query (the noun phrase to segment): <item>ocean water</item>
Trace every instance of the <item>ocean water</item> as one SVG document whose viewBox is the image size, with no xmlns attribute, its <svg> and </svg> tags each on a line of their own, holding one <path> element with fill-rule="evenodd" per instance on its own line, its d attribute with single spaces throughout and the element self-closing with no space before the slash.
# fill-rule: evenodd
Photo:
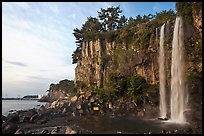
<svg viewBox="0 0 204 136">
<path fill-rule="evenodd" d="M 2 100 L 2 115 L 8 115 L 10 110 L 25 110 L 35 108 L 41 108 L 39 107 L 46 104 L 46 102 L 39 102 L 36 100 Z"/>
</svg>

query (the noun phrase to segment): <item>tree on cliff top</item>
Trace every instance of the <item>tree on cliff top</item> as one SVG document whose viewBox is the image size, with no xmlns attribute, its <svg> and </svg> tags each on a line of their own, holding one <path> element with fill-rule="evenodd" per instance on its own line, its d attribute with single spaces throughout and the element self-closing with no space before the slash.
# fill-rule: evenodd
<svg viewBox="0 0 204 136">
<path fill-rule="evenodd" d="M 102 21 L 102 26 L 104 31 L 109 30 L 115 30 L 117 27 L 118 21 L 119 23 L 119 18 L 120 14 L 122 11 L 119 6 L 115 7 L 112 6 L 112 7 L 106 9 L 102 9 L 101 7 L 101 11 L 98 11 L 98 15 L 99 19 Z"/>
</svg>

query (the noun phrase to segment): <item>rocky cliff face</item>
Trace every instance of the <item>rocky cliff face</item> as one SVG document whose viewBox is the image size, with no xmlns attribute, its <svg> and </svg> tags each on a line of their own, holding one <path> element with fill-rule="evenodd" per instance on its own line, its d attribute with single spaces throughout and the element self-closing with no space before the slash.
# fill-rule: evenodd
<svg viewBox="0 0 204 136">
<path fill-rule="evenodd" d="M 112 73 L 118 72 L 119 73 L 126 74 L 132 71 L 137 73 L 139 75 L 144 76 L 146 80 L 153 84 L 158 82 L 158 63 L 157 59 L 158 59 L 157 47 L 155 41 L 154 35 L 152 35 L 151 42 L 149 48 L 145 49 L 141 48 L 140 46 L 134 45 L 128 46 L 130 45 L 118 45 L 114 42 L 107 42 L 109 41 L 99 39 L 95 41 L 84 41 L 82 45 L 82 60 L 77 62 L 77 66 L 75 70 L 75 77 L 77 81 L 82 81 L 89 86 L 90 84 L 95 83 L 98 87 L 102 87 L 106 79 L 107 81 L 109 76 L 111 72 Z"/>
<path fill-rule="evenodd" d="M 151 84 L 157 84 L 159 81 L 158 65 L 159 45 L 159 34 L 160 28 L 158 28 L 158 38 L 156 41 L 156 31 L 151 34 L 148 48 L 141 47 L 138 43 L 131 44 L 117 43 L 115 41 L 109 42 L 105 39 L 98 39 L 95 41 L 84 41 L 82 44 L 82 59 L 78 61 L 77 66 L 75 70 L 75 81 L 82 81 L 88 86 L 95 84 L 99 87 L 103 87 L 104 83 L 108 80 L 109 75 L 112 73 L 119 73 L 125 75 L 134 72 L 139 75 L 143 76 Z M 186 72 L 190 72 L 194 71 L 201 72 L 202 70 L 202 50 L 201 45 L 202 33 L 202 9 L 198 13 L 192 10 L 193 24 L 190 24 L 186 22 L 184 24 L 185 36 L 186 58 Z M 165 59 L 166 59 L 165 63 L 167 79 L 167 85 L 170 86 L 171 70 L 171 60 L 172 40 L 173 36 L 174 22 L 168 23 L 167 21 L 165 31 Z M 192 9 L 196 8 L 192 5 Z"/>
</svg>

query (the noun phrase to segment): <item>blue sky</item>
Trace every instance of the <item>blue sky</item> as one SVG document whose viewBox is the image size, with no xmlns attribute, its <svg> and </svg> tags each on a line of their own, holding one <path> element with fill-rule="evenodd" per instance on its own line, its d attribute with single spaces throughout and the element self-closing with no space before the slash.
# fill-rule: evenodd
<svg viewBox="0 0 204 136">
<path fill-rule="evenodd" d="M 120 6 L 123 11 L 121 15 L 125 15 L 127 17 L 134 17 L 138 15 L 150 14 L 154 14 L 163 10 L 167 10 L 171 9 L 175 11 L 175 2 L 64 2 L 27 2 L 29 3 L 21 2 L 8 2 L 10 3 L 3 2 L 2 5 L 2 86 L 2 96 L 14 97 L 23 96 L 29 94 L 45 94 L 45 92 L 49 87 L 50 83 L 56 83 L 63 79 L 74 79 L 74 68 L 77 66 L 72 64 L 72 54 L 76 47 L 75 42 L 75 38 L 72 33 L 74 28 L 80 28 L 89 16 L 96 17 L 98 12 L 102 8 L 106 8 L 112 6 Z"/>
</svg>

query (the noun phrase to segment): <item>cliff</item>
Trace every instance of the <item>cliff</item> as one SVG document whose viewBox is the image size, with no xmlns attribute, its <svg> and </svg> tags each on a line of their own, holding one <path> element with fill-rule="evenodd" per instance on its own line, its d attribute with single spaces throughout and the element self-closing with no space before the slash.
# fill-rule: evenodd
<svg viewBox="0 0 204 136">
<path fill-rule="evenodd" d="M 75 70 L 75 81 L 81 81 L 88 86 L 91 84 L 95 84 L 99 87 L 103 87 L 106 81 L 108 81 L 111 73 L 119 73 L 125 75 L 135 72 L 134 73 L 144 77 L 150 84 L 156 84 L 159 82 L 158 71 L 158 59 L 159 51 L 158 53 L 159 45 L 159 36 L 156 42 L 156 34 L 152 32 L 150 39 L 148 48 L 144 48 L 140 46 L 140 45 L 136 43 L 131 45 L 125 44 L 117 44 L 114 40 L 113 42 L 109 42 L 103 39 L 98 39 L 95 41 L 83 41 L 82 48 L 82 59 L 78 61 Z M 184 33 L 188 33 L 185 38 L 186 46 L 186 72 L 190 72 L 194 71 L 201 72 L 202 70 L 202 51 L 198 44 L 200 42 L 196 34 L 198 30 L 192 25 L 188 24 L 184 24 L 185 29 L 186 28 Z M 166 60 L 166 67 L 167 81 L 168 85 L 170 84 L 171 64 L 171 59 L 172 41 L 174 24 L 167 23 L 165 32 L 166 38 L 165 42 Z"/>
</svg>

